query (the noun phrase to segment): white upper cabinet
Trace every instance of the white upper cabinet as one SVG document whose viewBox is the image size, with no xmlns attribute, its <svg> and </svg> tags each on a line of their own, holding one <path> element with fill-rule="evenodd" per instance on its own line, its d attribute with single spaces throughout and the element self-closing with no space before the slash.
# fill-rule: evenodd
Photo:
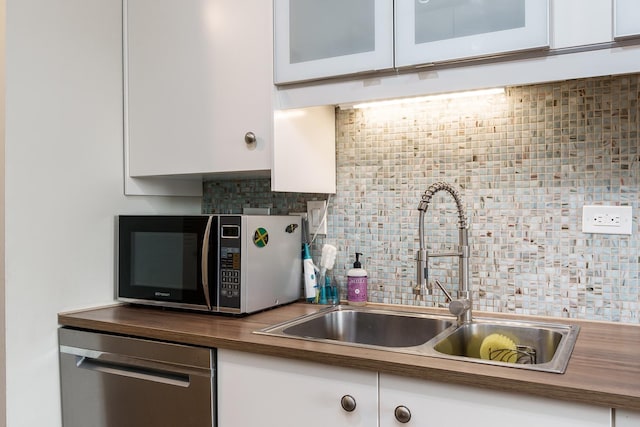
<svg viewBox="0 0 640 427">
<path fill-rule="evenodd" d="M 393 0 L 274 0 L 275 36 L 275 83 L 284 83 L 302 81 L 369 71 L 389 69 L 393 67 Z"/>
<path fill-rule="evenodd" d="M 614 8 L 614 38 L 625 38 L 629 37 L 640 36 L 640 2 L 637 0 L 613 0 Z"/>
<path fill-rule="evenodd" d="M 639 72 L 640 58 L 640 1 L 627 0 L 395 0 L 395 67 L 402 70 L 397 73 L 371 73 L 307 84 L 278 86 L 279 108 L 295 108 L 329 104 L 347 106 L 363 102 L 503 86 L 535 84 L 543 82 Z M 614 32 L 614 13 L 618 16 Z M 614 35 L 622 41 L 615 43 Z M 485 57 L 489 60 L 473 60 Z M 628 29 L 635 24 L 636 30 Z"/>
<path fill-rule="evenodd" d="M 399 68 L 407 66 L 479 57 L 523 50 L 549 47 L 548 0 L 396 0 L 395 45 L 395 65 Z"/>
<path fill-rule="evenodd" d="M 613 41 L 612 28 L 612 0 L 559 0 L 551 2 L 550 7 L 551 34 L 550 49 L 558 49 L 592 46 Z"/>
<path fill-rule="evenodd" d="M 271 177 L 272 191 L 335 193 L 335 108 L 327 106 L 282 112 L 278 108 L 273 80 L 273 6 L 271 0 L 124 0 L 125 132 L 126 194 L 169 195 L 197 195 L 202 192 L 201 178 Z"/>
<path fill-rule="evenodd" d="M 335 125 L 335 108 L 331 106 L 318 106 L 291 110 L 275 111 L 274 116 L 274 139 L 277 143 L 273 146 L 273 167 L 271 177 L 271 191 L 326 193 L 336 193 Z"/>
<path fill-rule="evenodd" d="M 271 166 L 272 88 L 269 51 L 253 49 L 253 44 L 271 36 L 271 24 L 262 11 L 255 8 L 247 1 L 192 0 L 185 2 L 170 0 L 125 0 L 125 67 L 126 136 L 129 153 L 129 172 L 132 177 L 250 171 L 265 171 L 267 176 Z"/>
</svg>

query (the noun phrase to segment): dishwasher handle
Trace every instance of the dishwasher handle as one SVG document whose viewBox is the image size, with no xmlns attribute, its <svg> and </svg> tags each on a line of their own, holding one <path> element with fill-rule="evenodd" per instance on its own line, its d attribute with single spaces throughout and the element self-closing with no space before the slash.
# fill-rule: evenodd
<svg viewBox="0 0 640 427">
<path fill-rule="evenodd" d="M 61 345 L 60 352 L 76 356 L 76 367 L 106 374 L 115 375 L 183 387 L 190 387 L 190 375 L 203 375 L 205 370 L 191 367 L 177 365 L 116 354 L 112 353 L 67 346 Z"/>
</svg>

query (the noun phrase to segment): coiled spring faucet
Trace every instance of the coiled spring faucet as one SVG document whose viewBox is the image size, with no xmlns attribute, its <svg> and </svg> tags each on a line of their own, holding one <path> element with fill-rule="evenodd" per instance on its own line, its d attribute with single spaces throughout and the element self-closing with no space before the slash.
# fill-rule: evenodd
<svg viewBox="0 0 640 427">
<path fill-rule="evenodd" d="M 417 284 L 421 293 L 427 295 L 432 293 L 433 285 L 429 282 L 428 269 L 428 258 L 433 257 L 459 257 L 459 288 L 457 294 L 457 299 L 453 299 L 438 280 L 434 281 L 450 300 L 449 311 L 458 318 L 458 323 L 469 323 L 472 319 L 472 298 L 469 281 L 469 259 L 470 251 L 468 243 L 468 228 L 465 210 L 462 200 L 458 191 L 447 182 L 435 182 L 425 191 L 418 206 L 419 214 L 419 250 L 416 256 L 417 268 Z M 442 190 L 447 191 L 453 198 L 456 204 L 458 216 L 459 239 L 457 252 L 430 254 L 426 249 L 424 233 L 424 218 L 430 202 L 434 194 Z"/>
</svg>

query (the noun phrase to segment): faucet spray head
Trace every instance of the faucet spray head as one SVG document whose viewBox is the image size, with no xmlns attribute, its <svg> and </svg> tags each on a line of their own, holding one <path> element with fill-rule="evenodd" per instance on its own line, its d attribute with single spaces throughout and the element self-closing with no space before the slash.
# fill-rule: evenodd
<svg viewBox="0 0 640 427">
<path fill-rule="evenodd" d="M 416 255 L 416 261 L 417 281 L 416 288 L 418 288 L 421 294 L 426 295 L 432 295 L 433 287 L 429 280 L 428 257 L 428 251 L 424 249 L 420 249 Z"/>
<path fill-rule="evenodd" d="M 422 212 L 426 212 L 433 195 L 439 191 L 444 190 L 448 192 L 453 198 L 456 205 L 458 216 L 458 228 L 462 230 L 467 228 L 467 222 L 465 208 L 458 190 L 448 183 L 443 181 L 439 181 L 429 186 L 422 196 L 417 209 Z"/>
</svg>

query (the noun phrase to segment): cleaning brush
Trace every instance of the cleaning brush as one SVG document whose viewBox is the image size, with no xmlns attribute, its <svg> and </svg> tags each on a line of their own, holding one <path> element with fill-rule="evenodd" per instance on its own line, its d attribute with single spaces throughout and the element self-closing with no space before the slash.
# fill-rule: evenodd
<svg viewBox="0 0 640 427">
<path fill-rule="evenodd" d="M 328 244 L 324 244 L 322 250 L 320 265 L 320 281 L 318 282 L 319 288 L 318 302 L 321 304 L 327 304 L 329 299 L 333 301 L 334 298 L 332 294 L 330 279 L 327 271 L 332 269 L 334 265 L 337 253 L 337 249 L 335 246 Z"/>
<path fill-rule="evenodd" d="M 328 244 L 324 244 L 322 250 L 320 265 L 320 271 L 321 275 L 325 274 L 327 270 L 331 270 L 334 265 L 337 253 L 337 249 L 335 246 Z"/>
</svg>

